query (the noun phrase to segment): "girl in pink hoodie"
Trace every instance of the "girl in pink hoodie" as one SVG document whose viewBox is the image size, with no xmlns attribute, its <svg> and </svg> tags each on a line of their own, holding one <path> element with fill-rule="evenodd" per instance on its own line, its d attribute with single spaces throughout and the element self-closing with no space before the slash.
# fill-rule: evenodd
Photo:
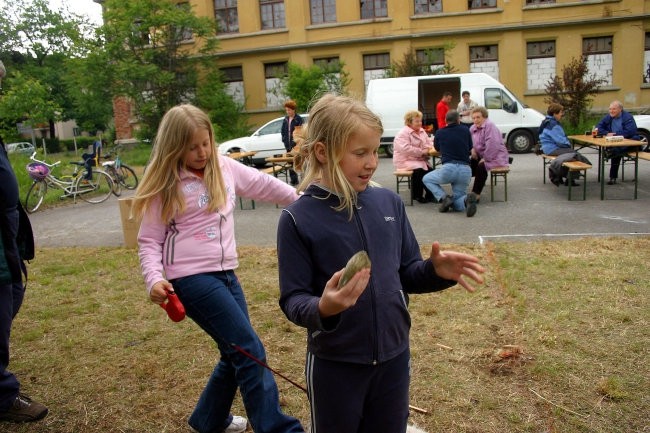
<svg viewBox="0 0 650 433">
<path fill-rule="evenodd" d="M 134 199 L 134 212 L 143 218 L 138 237 L 140 261 L 145 282 L 152 303 L 163 304 L 170 293 L 175 293 L 184 306 L 187 315 L 212 337 L 218 347 L 221 357 L 208 381 L 188 422 L 192 430 L 200 432 L 244 432 L 247 423 L 244 418 L 231 416 L 230 410 L 237 388 L 239 388 L 249 420 L 256 433 L 291 433 L 304 431 L 298 420 L 283 413 L 280 408 L 277 386 L 271 372 L 252 360 L 248 355 L 266 363 L 264 347 L 251 325 L 244 294 L 234 270 L 238 265 L 234 229 L 234 212 L 237 196 L 287 205 L 298 197 L 294 188 L 277 179 L 229 158 L 217 156 L 212 125 L 204 111 L 190 105 L 180 105 L 170 109 L 162 119 L 155 139 L 150 162 Z"/>
</svg>

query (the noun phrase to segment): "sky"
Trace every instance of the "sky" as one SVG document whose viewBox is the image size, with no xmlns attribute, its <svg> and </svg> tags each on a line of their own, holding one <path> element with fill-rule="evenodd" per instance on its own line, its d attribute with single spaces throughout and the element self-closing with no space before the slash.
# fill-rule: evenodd
<svg viewBox="0 0 650 433">
<path fill-rule="evenodd" d="M 102 23 L 102 9 L 100 4 L 96 3 L 92 0 L 47 0 L 52 10 L 58 10 L 63 4 L 67 4 L 69 10 L 77 14 L 88 16 L 92 22 L 101 25 Z"/>
</svg>

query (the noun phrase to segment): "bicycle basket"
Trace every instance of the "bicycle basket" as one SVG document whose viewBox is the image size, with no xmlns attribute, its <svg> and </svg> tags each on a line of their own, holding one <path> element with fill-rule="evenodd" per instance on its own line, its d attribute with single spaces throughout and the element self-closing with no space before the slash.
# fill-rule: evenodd
<svg viewBox="0 0 650 433">
<path fill-rule="evenodd" d="M 41 163 L 37 162 L 32 162 L 26 165 L 26 169 L 29 175 L 33 180 L 38 181 L 44 180 L 50 172 L 50 168 Z"/>
</svg>

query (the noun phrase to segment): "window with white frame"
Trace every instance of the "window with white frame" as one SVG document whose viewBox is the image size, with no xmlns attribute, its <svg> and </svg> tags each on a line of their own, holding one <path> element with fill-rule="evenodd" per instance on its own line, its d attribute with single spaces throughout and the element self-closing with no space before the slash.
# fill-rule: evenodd
<svg viewBox="0 0 650 433">
<path fill-rule="evenodd" d="M 645 33 L 645 49 L 643 57 L 643 83 L 650 83 L 650 33 Z"/>
<path fill-rule="evenodd" d="M 382 53 L 380 54 L 373 54 L 363 55 L 364 73 L 364 88 L 367 89 L 368 84 L 371 79 L 381 78 L 385 77 L 390 68 L 390 53 Z"/>
<path fill-rule="evenodd" d="M 534 90 L 545 89 L 548 82 L 556 73 L 556 50 L 555 41 L 541 41 L 537 42 L 527 42 L 527 89 Z"/>
<path fill-rule="evenodd" d="M 329 23 L 336 22 L 336 0 L 310 0 L 311 24 L 316 24 Z"/>
<path fill-rule="evenodd" d="M 231 96 L 234 101 L 243 105 L 245 104 L 245 97 L 243 75 L 243 70 L 241 66 L 234 66 L 232 67 L 228 67 L 220 68 L 226 88 L 226 92 Z"/>
<path fill-rule="evenodd" d="M 434 13 L 438 13 L 442 12 L 442 0 L 414 0 L 414 9 L 415 15 L 422 14 Z"/>
<path fill-rule="evenodd" d="M 444 67 L 444 48 L 432 48 L 428 49 L 419 49 L 415 51 L 417 63 L 423 65 L 427 65 L 429 70 L 433 72 L 440 69 L 440 68 Z"/>
<path fill-rule="evenodd" d="M 215 18 L 218 25 L 218 31 L 220 34 L 231 33 L 238 33 L 239 31 L 237 0 L 214 0 Z"/>
<path fill-rule="evenodd" d="M 498 80 L 499 78 L 498 49 L 498 45 L 484 45 L 480 46 L 474 46 L 470 47 L 470 72 L 482 72 L 487 74 Z"/>
<path fill-rule="evenodd" d="M 526 5 L 530 5 L 547 4 L 551 4 L 556 3 L 556 0 L 526 0 Z"/>
<path fill-rule="evenodd" d="M 583 55 L 586 59 L 589 72 L 595 76 L 595 78 L 604 80 L 603 84 L 608 85 L 612 85 L 613 81 L 612 71 L 613 67 L 613 54 L 612 52 L 613 36 L 604 36 L 602 37 L 597 37 L 583 38 Z"/>
<path fill-rule="evenodd" d="M 387 0 L 360 0 L 361 19 L 369 19 L 383 17 L 387 17 Z"/>
<path fill-rule="evenodd" d="M 284 99 L 282 93 L 281 84 L 281 80 L 288 72 L 288 62 L 277 62 L 275 63 L 268 63 L 264 65 L 265 69 L 265 83 L 267 107 L 282 107 Z"/>
<path fill-rule="evenodd" d="M 262 29 L 272 29 L 285 28 L 285 7 L 284 0 L 260 0 L 260 9 Z"/>
<path fill-rule="evenodd" d="M 496 6 L 496 0 L 468 0 L 468 9 L 470 10 L 474 9 L 491 8 L 495 8 Z"/>
</svg>

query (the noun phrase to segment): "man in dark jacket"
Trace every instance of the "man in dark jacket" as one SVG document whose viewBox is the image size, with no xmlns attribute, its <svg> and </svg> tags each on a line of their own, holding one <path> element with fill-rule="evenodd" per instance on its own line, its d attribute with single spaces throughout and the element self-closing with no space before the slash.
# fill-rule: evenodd
<svg viewBox="0 0 650 433">
<path fill-rule="evenodd" d="M 630 113 L 624 111 L 621 101 L 613 101 L 609 106 L 609 114 L 605 115 L 601 121 L 597 124 L 597 131 L 598 135 L 608 136 L 620 135 L 627 139 L 640 140 L 637 131 L 637 126 L 633 117 Z M 606 157 L 611 159 L 610 173 L 608 185 L 612 185 L 616 183 L 618 172 L 622 157 L 628 152 L 634 150 L 634 147 L 615 147 L 607 150 Z"/>
<path fill-rule="evenodd" d="M 18 183 L 8 158 L 2 138 L 0 136 L 0 421 L 19 422 L 30 422 L 44 418 L 49 411 L 45 406 L 32 400 L 20 392 L 20 384 L 14 374 L 7 370 L 9 362 L 9 342 L 12 323 L 22 304 L 25 288 L 22 277 L 27 274 L 23 260 L 33 259 L 34 247 L 32 230 L 26 214 L 19 201 Z"/>
</svg>

